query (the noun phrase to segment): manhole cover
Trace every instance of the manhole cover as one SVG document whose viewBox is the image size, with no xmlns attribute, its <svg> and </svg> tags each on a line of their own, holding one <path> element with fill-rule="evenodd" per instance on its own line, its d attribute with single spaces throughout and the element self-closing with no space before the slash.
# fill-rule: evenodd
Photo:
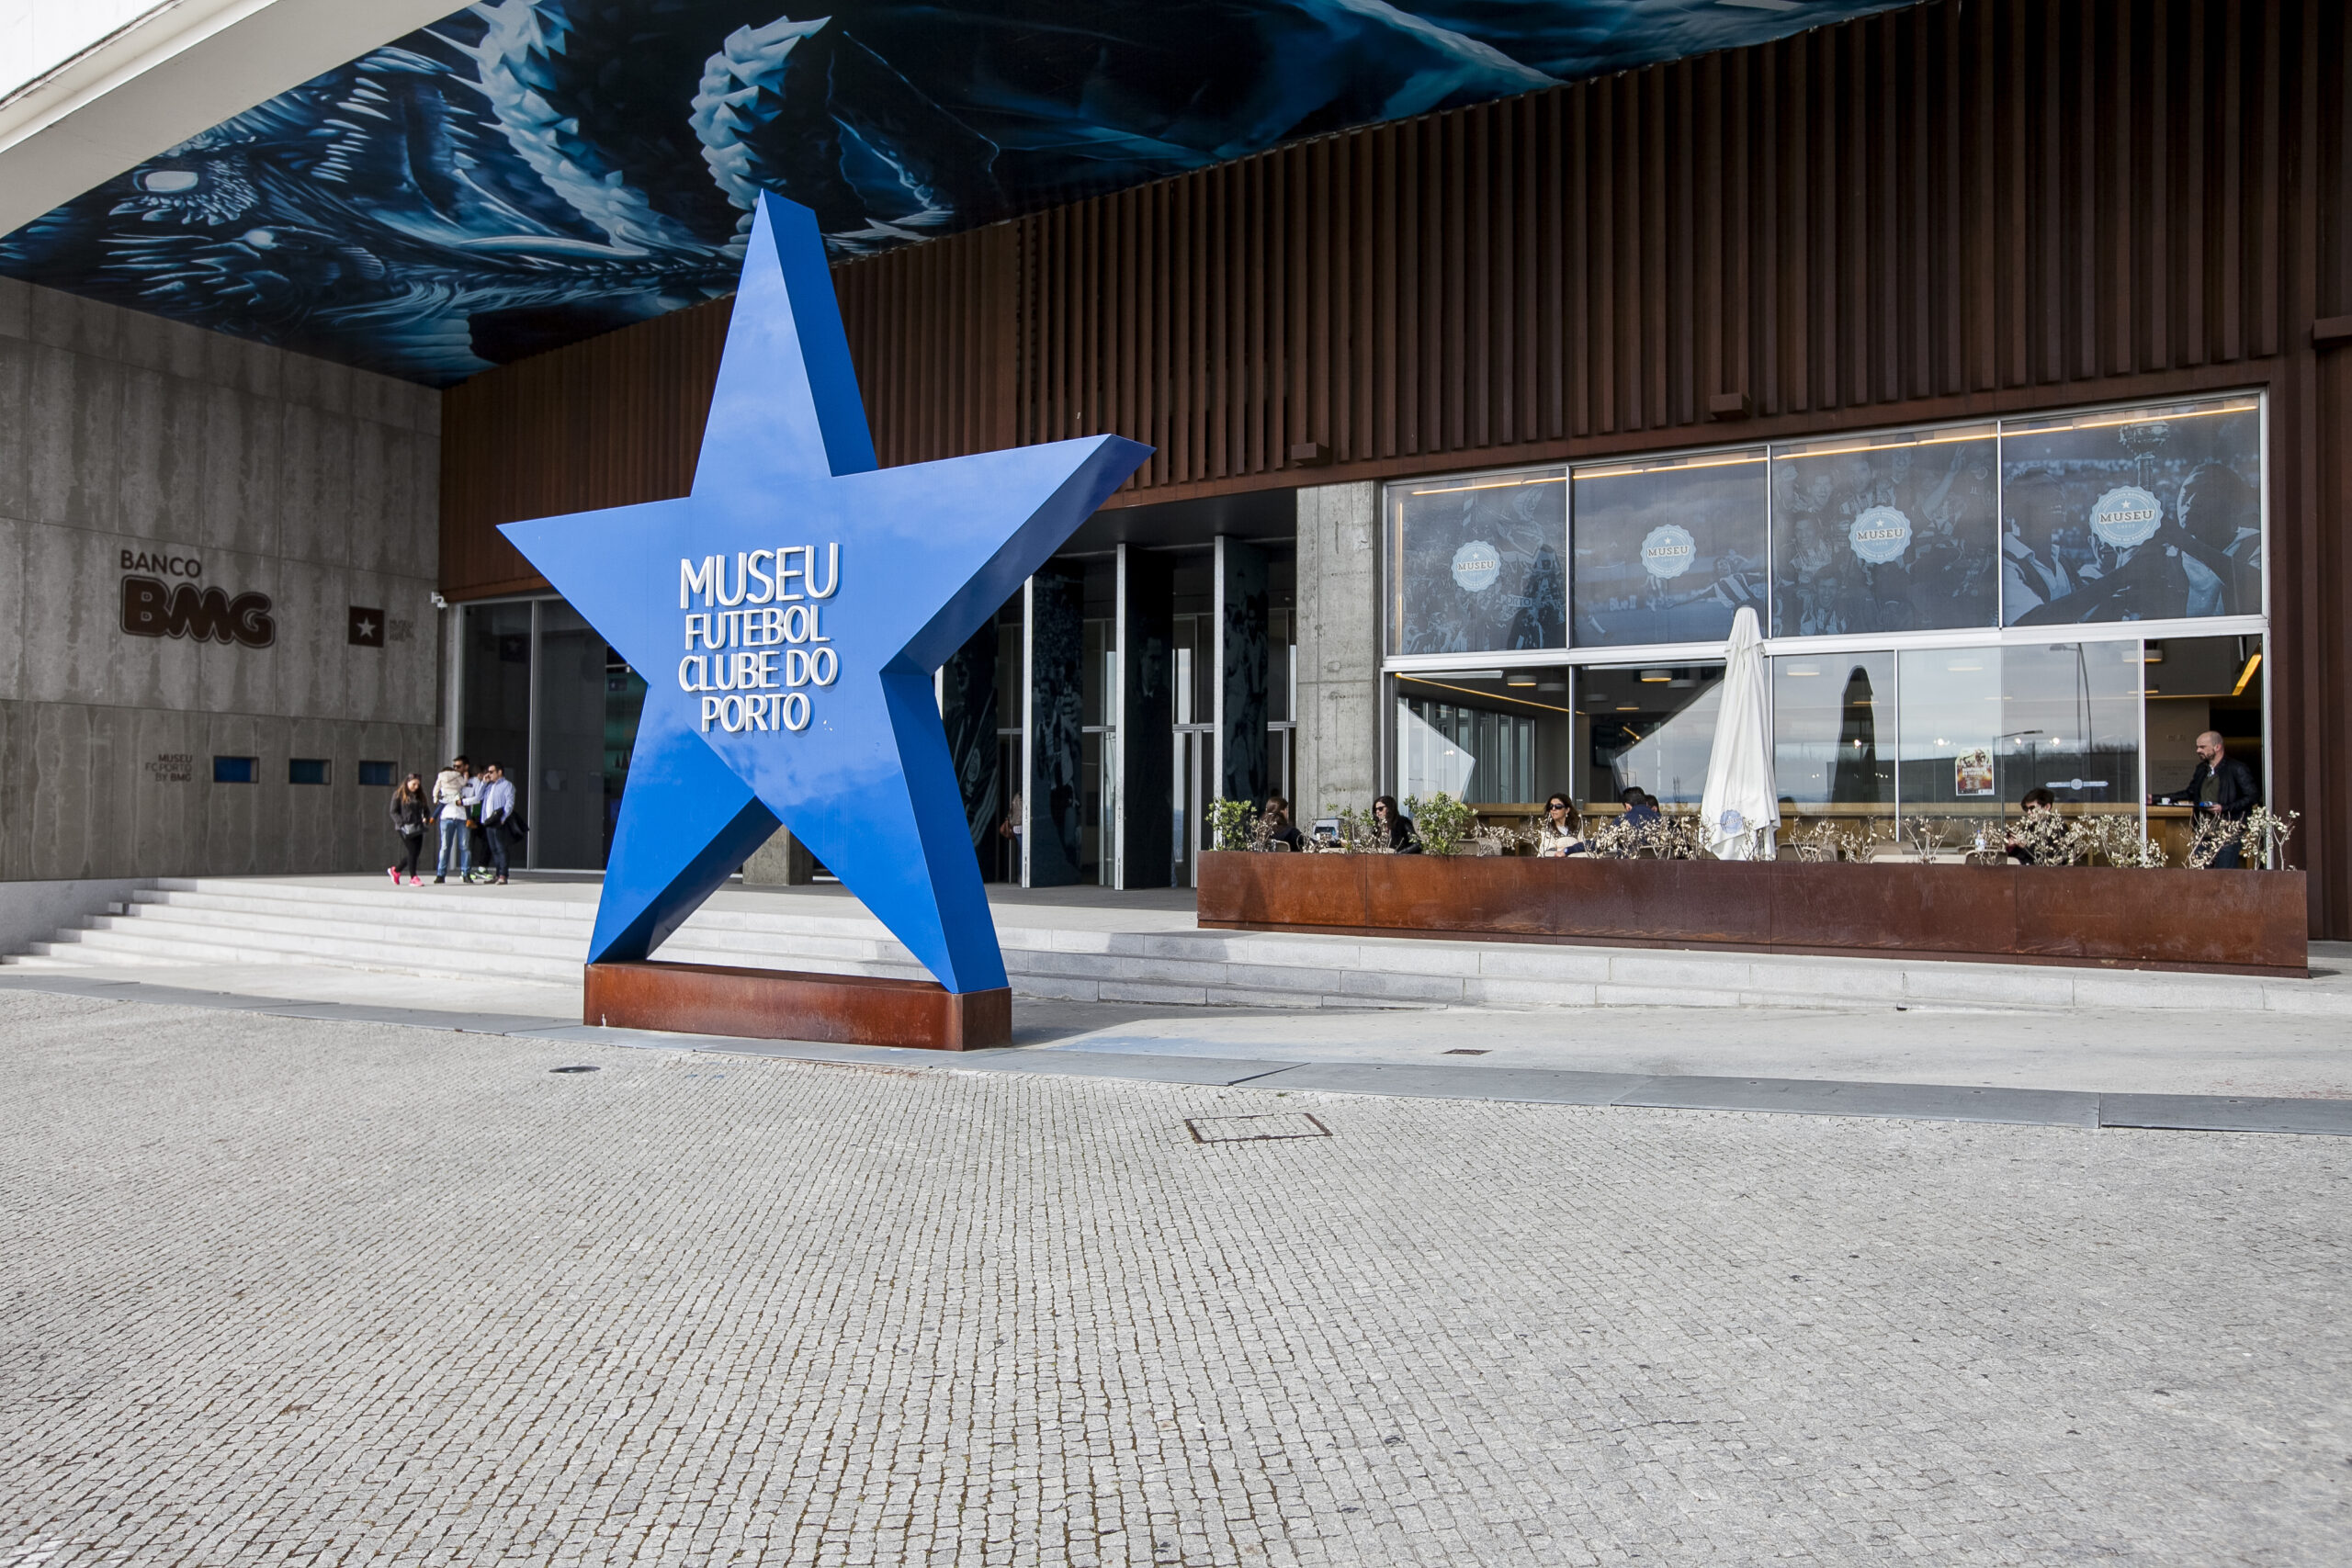
<svg viewBox="0 0 2352 1568">
<path fill-rule="evenodd" d="M 598 1066 L 587 1065 L 575 1065 L 556 1067 L 550 1071 L 557 1074 L 571 1074 L 592 1073 L 599 1070 Z"/>
<path fill-rule="evenodd" d="M 1187 1118 L 1186 1124 L 1196 1143 L 1204 1144 L 1326 1137 L 1333 1136 L 1330 1129 L 1311 1114 L 1295 1112 L 1246 1116 Z"/>
</svg>

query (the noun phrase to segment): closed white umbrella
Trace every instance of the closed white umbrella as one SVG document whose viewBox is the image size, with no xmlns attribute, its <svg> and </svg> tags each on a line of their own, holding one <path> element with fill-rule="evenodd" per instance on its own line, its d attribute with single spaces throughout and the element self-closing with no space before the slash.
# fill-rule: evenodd
<svg viewBox="0 0 2352 1568">
<path fill-rule="evenodd" d="M 1736 614 L 1725 650 L 1726 667 L 1702 807 L 1702 818 L 1711 851 L 1723 859 L 1774 858 L 1778 816 L 1768 720 L 1764 660 L 1757 617 L 1752 607 L 1741 607 Z"/>
</svg>

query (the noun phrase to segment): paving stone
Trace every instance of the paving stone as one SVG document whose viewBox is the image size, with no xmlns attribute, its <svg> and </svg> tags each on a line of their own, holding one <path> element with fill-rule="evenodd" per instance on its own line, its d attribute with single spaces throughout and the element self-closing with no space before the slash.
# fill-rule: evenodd
<svg viewBox="0 0 2352 1568">
<path fill-rule="evenodd" d="M 2205 1562 L 2335 1568 L 2352 1540 L 2352 1319 L 2341 1308 L 2352 1216 L 2352 1139 L 2206 1137 L 2127 1130 L 1509 1103 L 972 1069 L 1006 1057 L 810 1059 L 560 1038 L 500 1037 L 9 990 L 0 999 L 0 1563 L 743 1564 L 1613 1564 Z M 1331 1136 L 1198 1144 L 1192 1119 L 1313 1115 Z"/>
</svg>

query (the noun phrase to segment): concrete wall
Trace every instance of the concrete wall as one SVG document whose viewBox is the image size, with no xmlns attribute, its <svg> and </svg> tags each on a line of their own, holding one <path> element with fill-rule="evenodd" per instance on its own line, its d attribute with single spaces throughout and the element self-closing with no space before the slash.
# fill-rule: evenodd
<svg viewBox="0 0 2352 1568">
<path fill-rule="evenodd" d="M 76 881 L 29 881 L 0 882 L 0 954 L 22 953 L 34 942 L 47 941 L 88 917 L 105 912 L 113 906 L 128 902 L 135 889 L 153 884 L 153 878 L 111 878 Z"/>
<path fill-rule="evenodd" d="M 390 857 L 383 791 L 356 784 L 362 759 L 424 769 L 436 753 L 436 619 L 430 603 L 437 555 L 438 400 L 433 390 L 0 278 L 0 880 L 379 868 Z M 128 635 L 120 626 L 124 551 L 200 559 L 198 585 L 267 595 L 276 636 L 270 647 Z M 385 610 L 390 630 L 381 649 L 347 643 L 347 609 L 354 604 Z M 213 784 L 214 755 L 258 757 L 257 784 Z M 289 757 L 329 759 L 331 784 L 288 784 Z"/>
<path fill-rule="evenodd" d="M 1378 523 L 1379 487 L 1370 481 L 1304 489 L 1297 492 L 1297 782 L 1294 809 L 1298 818 L 1310 819 L 1329 805 L 1367 808 L 1380 788 L 1379 670 L 1382 657 Z"/>
</svg>

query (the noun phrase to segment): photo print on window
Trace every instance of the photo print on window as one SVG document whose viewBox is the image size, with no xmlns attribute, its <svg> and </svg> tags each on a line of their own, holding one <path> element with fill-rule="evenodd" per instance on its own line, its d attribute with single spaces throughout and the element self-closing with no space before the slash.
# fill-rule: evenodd
<svg viewBox="0 0 2352 1568">
<path fill-rule="evenodd" d="M 2003 423 L 2003 620 L 2007 625 L 2041 626 L 2255 615 L 2262 613 L 2261 416 L 2258 400 L 2251 396 L 2037 420 Z"/>
<path fill-rule="evenodd" d="M 1999 579 L 1995 429 L 1984 426 L 1820 440 L 1773 448 L 1774 636 L 1786 637 L 1988 626 L 1996 623 Z"/>
<path fill-rule="evenodd" d="M 1566 472 L 1553 469 L 1392 487 L 1399 579 L 1395 649 L 1400 654 L 1484 652 L 1563 648 L 1566 640 L 1566 575 L 1563 553 L 1566 536 Z"/>
<path fill-rule="evenodd" d="M 1572 489 L 1575 637 L 1579 646 L 1634 646 L 1723 640 L 1740 605 L 1765 610 L 1767 511 L 1765 453 L 1761 449 L 1577 469 Z"/>
</svg>

